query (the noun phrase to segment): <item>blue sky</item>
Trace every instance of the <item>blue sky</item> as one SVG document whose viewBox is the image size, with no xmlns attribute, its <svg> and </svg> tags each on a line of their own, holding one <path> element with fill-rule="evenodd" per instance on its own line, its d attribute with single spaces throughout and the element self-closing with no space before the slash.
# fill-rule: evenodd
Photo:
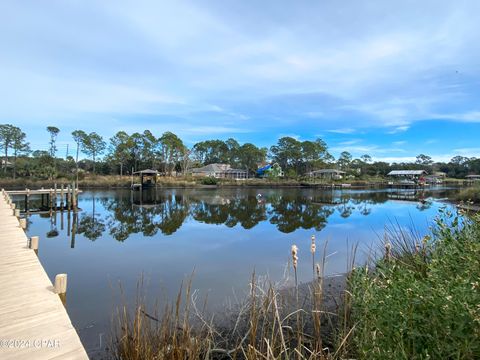
<svg viewBox="0 0 480 360">
<path fill-rule="evenodd" d="M 72 130 L 95 131 L 107 137 L 120 130 L 137 131 L 149 129 L 157 135 L 172 130 L 191 145 L 200 140 L 231 137 L 265 146 L 273 145 L 280 136 L 289 135 L 303 140 L 321 137 L 326 140 L 335 156 L 343 149 L 357 156 L 368 153 L 378 160 L 407 161 L 424 152 L 439 160 L 447 160 L 455 155 L 480 157 L 480 40 L 479 1 L 326 1 L 183 1 L 3 0 L 0 5 L 0 123 L 11 123 L 23 128 L 33 148 L 46 148 L 48 140 L 45 126 L 54 125 L 60 128 L 59 149 L 64 152 Z"/>
</svg>

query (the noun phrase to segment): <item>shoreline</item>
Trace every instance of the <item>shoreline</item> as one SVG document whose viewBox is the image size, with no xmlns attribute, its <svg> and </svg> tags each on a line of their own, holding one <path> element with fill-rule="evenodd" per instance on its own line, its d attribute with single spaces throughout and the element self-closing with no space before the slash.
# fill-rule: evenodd
<svg viewBox="0 0 480 360">
<path fill-rule="evenodd" d="M 214 185 L 206 185 L 201 183 L 201 179 L 185 178 L 160 178 L 156 187 L 163 189 L 188 188 L 201 189 L 236 188 L 309 188 L 336 189 L 355 189 L 386 188 L 390 187 L 387 180 L 380 179 L 364 180 L 325 182 L 312 183 L 304 180 L 284 180 L 276 181 L 255 178 L 237 181 L 233 180 L 224 180 L 220 179 L 218 184 Z M 79 180 L 78 187 L 82 189 L 131 189 L 131 178 L 128 176 L 98 176 Z M 0 181 L 0 188 L 7 190 L 22 190 L 26 188 L 34 189 L 39 188 L 53 188 L 55 183 L 59 186 L 61 184 L 72 184 L 74 180 L 63 178 L 49 180 L 27 179 L 23 178 L 11 179 L 2 178 Z M 463 181 L 458 179 L 444 182 L 441 186 L 450 186 L 469 187 Z M 405 188 L 414 190 L 421 189 L 430 189 L 431 185 L 419 187 Z M 397 188 L 404 189 L 402 186 Z"/>
</svg>

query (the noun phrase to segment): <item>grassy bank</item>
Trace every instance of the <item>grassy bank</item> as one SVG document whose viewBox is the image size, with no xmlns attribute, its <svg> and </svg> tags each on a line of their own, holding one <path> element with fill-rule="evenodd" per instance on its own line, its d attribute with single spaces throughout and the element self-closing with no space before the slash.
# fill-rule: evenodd
<svg viewBox="0 0 480 360">
<path fill-rule="evenodd" d="M 245 180 L 234 180 L 209 178 L 177 177 L 159 177 L 156 184 L 160 187 L 202 187 L 206 186 L 229 187 L 302 187 L 321 186 L 322 182 L 312 182 L 307 179 L 265 179 L 253 178 Z M 62 184 L 70 184 L 75 180 L 70 178 L 59 178 L 51 180 L 47 180 L 28 178 L 19 178 L 15 179 L 5 178 L 0 178 L 0 187 L 8 189 L 23 189 L 27 188 L 34 189 L 43 187 L 48 188 L 53 187 L 56 182 L 59 187 Z M 79 179 L 79 186 L 81 189 L 90 188 L 130 188 L 131 182 L 131 177 L 127 176 L 99 176 L 87 176 Z M 368 184 L 366 181 L 360 181 L 354 184 L 361 186 Z M 373 186 L 382 182 L 374 182 Z M 341 180 L 334 183 L 340 184 Z M 138 182 L 138 179 L 133 180 Z"/>
<path fill-rule="evenodd" d="M 458 201 L 468 202 L 472 202 L 475 204 L 480 205 L 480 184 L 477 184 L 477 185 L 463 189 L 457 194 L 456 199 Z"/>
<path fill-rule="evenodd" d="M 114 333 L 109 355 L 116 359 L 378 359 L 480 359 L 480 218 L 464 220 L 443 214 L 430 237 L 419 239 L 401 232 L 390 232 L 384 255 L 372 264 L 350 271 L 346 285 L 343 277 L 337 285 L 330 279 L 322 277 L 322 265 L 317 266 L 312 272 L 312 282 L 305 284 L 290 283 L 289 287 L 275 285 L 252 276 L 250 293 L 243 302 L 214 316 L 206 311 L 203 301 L 198 301 L 190 285 L 180 291 L 175 303 L 163 309 L 149 308 L 141 295 L 134 306 L 120 307 L 115 316 Z M 297 261 L 315 261 L 303 258 Z"/>
<path fill-rule="evenodd" d="M 427 237 L 416 244 L 406 237 L 397 237 L 397 241 L 391 249 L 387 245 L 385 258 L 378 261 L 373 268 L 364 267 L 351 272 L 350 287 L 352 295 L 351 324 L 353 332 L 349 349 L 352 357 L 362 359 L 480 359 L 480 226 L 478 217 L 474 220 L 467 220 L 467 224 L 463 227 L 456 218 L 439 219 L 432 238 Z"/>
</svg>

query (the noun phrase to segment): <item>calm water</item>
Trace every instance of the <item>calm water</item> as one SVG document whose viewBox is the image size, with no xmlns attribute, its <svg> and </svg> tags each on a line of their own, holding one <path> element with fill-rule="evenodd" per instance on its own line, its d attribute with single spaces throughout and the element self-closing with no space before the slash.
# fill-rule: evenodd
<svg viewBox="0 0 480 360">
<path fill-rule="evenodd" d="M 308 282 L 311 278 L 310 235 L 315 234 L 317 238 L 317 249 L 322 250 L 324 242 L 328 239 L 328 260 L 326 272 L 330 274 L 345 272 L 352 244 L 358 243 L 357 261 L 364 262 L 370 249 L 378 245 L 386 224 L 394 222 L 407 229 L 414 226 L 420 234 L 426 234 L 439 208 L 446 205 L 437 200 L 447 197 L 452 190 L 439 189 L 422 192 L 378 190 L 329 191 L 310 189 L 188 189 L 156 190 L 140 192 L 120 191 L 85 191 L 79 198 L 79 215 L 57 212 L 52 218 L 48 214 L 30 216 L 28 234 L 41 236 L 39 257 L 51 280 L 58 273 L 68 273 L 67 308 L 72 320 L 88 350 L 93 351 L 99 346 L 101 334 L 108 335 L 111 315 L 119 293 L 119 281 L 124 288 L 127 297 L 133 298 L 137 281 L 143 272 L 148 283 L 147 290 L 150 298 L 168 299 L 175 295 L 182 280 L 195 269 L 194 286 L 202 297 L 208 294 L 210 306 L 218 306 L 235 293 L 242 294 L 248 290 L 248 283 L 253 269 L 259 274 L 268 274 L 271 279 L 278 281 L 284 278 L 292 243 L 299 247 L 299 280 Z"/>
</svg>

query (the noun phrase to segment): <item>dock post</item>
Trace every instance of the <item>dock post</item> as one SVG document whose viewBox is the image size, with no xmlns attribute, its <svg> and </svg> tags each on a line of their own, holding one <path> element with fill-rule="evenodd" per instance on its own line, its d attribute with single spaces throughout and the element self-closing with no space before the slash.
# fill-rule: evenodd
<svg viewBox="0 0 480 360">
<path fill-rule="evenodd" d="M 14 213 L 15 217 L 19 218 L 20 216 L 20 210 L 18 209 L 14 209 Z"/>
<path fill-rule="evenodd" d="M 57 183 L 54 183 L 54 207 L 56 211 L 57 203 Z"/>
<path fill-rule="evenodd" d="M 55 281 L 54 285 L 55 293 L 57 293 L 62 301 L 62 302 L 65 307 L 66 303 L 67 282 L 67 274 L 57 274 L 55 277 Z"/>
<path fill-rule="evenodd" d="M 26 218 L 23 218 L 19 219 L 20 228 L 21 227 L 24 231 L 27 227 L 27 220 Z"/>
<path fill-rule="evenodd" d="M 33 250 L 38 256 L 39 241 L 39 237 L 37 236 L 32 236 L 30 239 L 30 241 L 29 248 Z"/>
</svg>

